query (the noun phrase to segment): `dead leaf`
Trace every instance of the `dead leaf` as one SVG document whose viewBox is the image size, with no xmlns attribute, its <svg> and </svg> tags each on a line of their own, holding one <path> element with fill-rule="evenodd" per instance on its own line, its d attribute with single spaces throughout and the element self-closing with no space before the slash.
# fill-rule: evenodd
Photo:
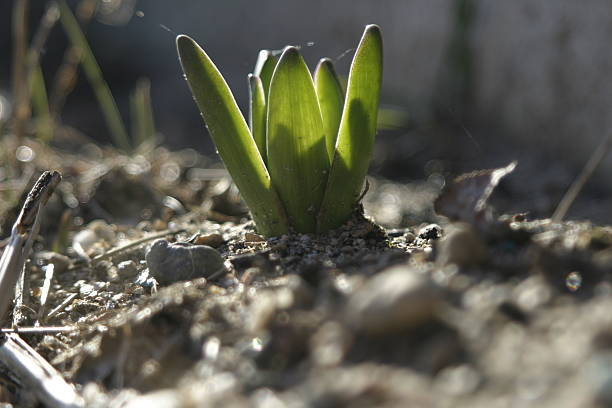
<svg viewBox="0 0 612 408">
<path fill-rule="evenodd" d="M 437 213 L 455 221 L 459 220 L 474 224 L 479 224 L 482 220 L 487 218 L 488 211 L 487 202 L 493 191 L 503 177 L 511 173 L 515 168 L 518 162 L 514 161 L 505 167 L 494 169 L 480 170 L 465 174 L 458 177 L 444 189 L 440 196 L 435 200 L 434 208 Z"/>
</svg>

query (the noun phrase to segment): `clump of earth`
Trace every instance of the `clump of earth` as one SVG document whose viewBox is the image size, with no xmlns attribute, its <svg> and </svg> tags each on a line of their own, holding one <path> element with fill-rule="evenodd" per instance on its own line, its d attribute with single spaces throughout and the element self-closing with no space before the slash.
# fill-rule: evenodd
<svg viewBox="0 0 612 408">
<path fill-rule="evenodd" d="M 585 221 L 554 222 L 520 213 L 500 214 L 491 209 L 475 217 L 442 217 L 433 208 L 443 183 L 438 179 L 400 183 L 373 176 L 363 206 L 344 226 L 321 236 L 294 233 L 268 239 L 258 234 L 238 193 L 220 166 L 191 150 L 175 152 L 153 147 L 128 157 L 87 144 L 74 153 L 29 142 L 37 158 L 14 167 L 0 167 L 4 199 L 0 208 L 2 237 L 7 237 L 25 193 L 42 169 L 58 169 L 65 177 L 45 210 L 40 233 L 27 268 L 27 291 L 23 306 L 10 317 L 21 327 L 65 327 L 66 331 L 20 335 L 78 389 L 89 407 L 292 406 L 484 407 L 499 406 L 546 407 L 607 406 L 612 404 L 612 228 Z M 0 368 L 0 399 L 17 406 L 28 401 L 28 389 Z M 47 300 L 41 305 L 41 292 L 50 264 L 54 272 Z"/>
</svg>

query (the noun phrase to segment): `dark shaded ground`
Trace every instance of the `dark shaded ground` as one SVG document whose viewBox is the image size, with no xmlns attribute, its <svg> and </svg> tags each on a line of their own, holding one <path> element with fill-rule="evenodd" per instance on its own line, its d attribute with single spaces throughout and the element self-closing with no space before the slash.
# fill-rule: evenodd
<svg viewBox="0 0 612 408">
<path fill-rule="evenodd" d="M 20 326 L 76 326 L 76 332 L 30 336 L 25 339 L 81 390 L 89 406 L 275 406 L 550 407 L 606 406 L 612 403 L 611 306 L 612 229 L 585 222 L 552 223 L 545 219 L 512 213 L 527 211 L 542 216 L 555 205 L 559 187 L 569 181 L 562 171 L 534 172 L 529 160 L 499 186 L 492 200 L 501 211 L 514 211 L 481 230 L 464 223 L 452 223 L 434 214 L 432 204 L 454 167 L 454 163 L 403 159 L 417 181 L 389 181 L 402 167 L 392 148 L 399 139 L 381 137 L 374 165 L 377 174 L 364 201 L 366 212 L 386 229 L 358 216 L 340 230 L 318 237 L 298 233 L 266 240 L 255 233 L 237 194 L 218 165 L 190 150 L 174 153 L 158 147 L 127 158 L 82 142 L 80 150 L 44 147 L 28 141 L 37 156 L 31 161 L 11 163 L 9 138 L 0 151 L 1 236 L 6 237 L 23 194 L 42 169 L 59 168 L 65 178 L 48 207 L 32 261 L 28 267 L 29 296 L 21 313 Z M 167 257 L 176 265 L 157 281 L 173 281 L 179 273 L 191 274 L 190 280 L 157 286 L 147 274 L 146 252 L 157 239 L 186 243 L 180 251 L 172 245 Z M 195 265 L 183 270 L 184 251 L 200 251 L 202 243 L 214 247 L 223 258 L 225 271 L 211 270 L 214 255 L 194 255 Z M 25 390 L 5 379 L 0 381 L 5 401 L 18 404 Z M 54 274 L 47 304 L 41 308 L 40 295 L 48 265 L 53 264 Z M 593 189 L 580 199 L 589 204 Z M 544 187 L 547 182 L 555 187 L 555 195 Z M 143 238 L 141 245 L 128 245 Z"/>
</svg>

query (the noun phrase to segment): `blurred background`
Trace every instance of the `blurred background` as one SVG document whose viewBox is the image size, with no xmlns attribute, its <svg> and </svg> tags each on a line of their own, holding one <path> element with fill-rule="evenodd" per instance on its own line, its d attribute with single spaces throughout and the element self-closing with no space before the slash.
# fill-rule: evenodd
<svg viewBox="0 0 612 408">
<path fill-rule="evenodd" d="M 313 69 L 320 56 L 335 59 L 339 73 L 345 76 L 364 25 L 376 22 L 383 30 L 385 57 L 380 132 L 372 170 L 378 176 L 403 181 L 448 175 L 479 168 L 501 166 L 517 158 L 520 166 L 512 179 L 502 186 L 510 200 L 505 209 L 518 211 L 526 206 L 537 215 L 549 216 L 565 190 L 612 127 L 612 51 L 608 45 L 612 34 L 612 3 L 607 0 L 572 1 L 526 0 L 503 2 L 488 0 L 361 0 L 311 1 L 243 0 L 221 1 L 186 0 L 175 2 L 156 0 L 73 0 L 66 3 L 76 16 L 123 118 L 128 123 L 131 96 L 142 77 L 150 79 L 150 92 L 156 131 L 162 143 L 172 149 L 192 148 L 209 155 L 214 151 L 182 75 L 175 51 L 174 37 L 182 32 L 191 35 L 203 46 L 225 76 L 244 113 L 248 102 L 247 74 L 252 71 L 259 49 L 279 49 L 288 44 L 301 46 L 307 61 Z M 114 143 L 90 80 L 80 72 L 62 101 L 53 88 L 61 85 L 61 68 L 69 59 L 70 39 L 62 21 L 49 23 L 48 36 L 40 48 L 40 67 L 50 102 L 61 105 L 60 123 L 104 144 Z M 34 43 L 52 2 L 15 0 L 0 2 L 0 92 L 5 120 L 15 102 L 15 90 L 11 88 L 16 74 L 15 51 L 20 35 L 13 22 L 20 18 L 28 24 L 21 36 L 28 47 Z M 590 182 L 572 215 L 610 222 L 610 185 L 605 176 L 612 166 L 608 159 Z"/>
</svg>

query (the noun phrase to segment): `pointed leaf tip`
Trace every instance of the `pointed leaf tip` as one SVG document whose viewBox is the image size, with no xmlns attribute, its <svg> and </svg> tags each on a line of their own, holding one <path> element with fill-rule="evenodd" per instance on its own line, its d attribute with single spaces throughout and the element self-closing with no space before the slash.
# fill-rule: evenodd
<svg viewBox="0 0 612 408">
<path fill-rule="evenodd" d="M 271 52 L 268 50 L 260 50 L 255 64 L 254 70 L 254 74 L 259 76 L 261 73 L 267 60 L 271 57 Z"/>
<path fill-rule="evenodd" d="M 261 79 L 257 76 L 252 74 L 248 74 L 249 88 L 249 125 L 253 138 L 257 145 L 260 154 L 264 162 L 267 163 L 266 130 L 266 102 L 265 93 Z"/>
<path fill-rule="evenodd" d="M 299 53 L 299 51 L 298 47 L 290 45 L 288 45 L 284 47 L 284 52 L 295 52 Z"/>
<path fill-rule="evenodd" d="M 333 67 L 332 60 L 329 58 L 325 57 L 320 59 L 315 69 L 315 72 L 324 67 L 334 68 Z"/>
<path fill-rule="evenodd" d="M 179 50 L 183 48 L 190 43 L 195 43 L 195 41 L 190 37 L 186 35 L 182 34 L 176 37 L 176 43 L 177 47 Z"/>
<path fill-rule="evenodd" d="M 272 181 L 285 207 L 291 225 L 299 232 L 314 232 L 316 227 L 316 217 L 323 195 L 330 163 L 325 144 L 325 134 L 316 93 L 310 71 L 296 47 L 285 47 L 274 72 L 269 90 L 267 131 L 268 167 Z"/>
<path fill-rule="evenodd" d="M 277 52 L 273 52 L 269 50 L 261 50 L 258 55 L 258 57 L 254 69 L 253 74 L 257 76 L 261 79 L 264 90 L 264 94 L 267 99 L 271 78 L 278 61 Z"/>
<path fill-rule="evenodd" d="M 314 81 L 325 130 L 326 145 L 330 163 L 333 159 L 339 126 L 341 118 L 344 101 L 344 92 L 337 75 L 331 59 L 327 58 L 322 58 L 319 62 L 314 73 Z"/>
<path fill-rule="evenodd" d="M 351 66 L 333 163 L 331 168 L 327 186 L 318 219 L 318 231 L 323 232 L 339 226 L 349 218 L 360 196 L 368 168 L 374 142 L 382 76 L 382 66 L 383 48 L 380 28 L 375 25 L 367 25 L 354 56 Z"/>
<path fill-rule="evenodd" d="M 286 46 L 283 50 L 283 51 L 280 58 L 282 59 L 285 58 L 291 58 L 300 57 L 300 53 L 298 49 L 294 46 Z"/>
<path fill-rule="evenodd" d="M 204 50 L 192 39 L 186 36 L 179 36 L 176 41 L 181 65 L 190 88 L 218 152 L 250 210 L 259 231 L 266 236 L 278 235 L 287 231 L 288 227 L 283 206 L 271 184 L 270 177 L 246 122 L 240 111 L 233 95 L 222 75 Z"/>
</svg>

